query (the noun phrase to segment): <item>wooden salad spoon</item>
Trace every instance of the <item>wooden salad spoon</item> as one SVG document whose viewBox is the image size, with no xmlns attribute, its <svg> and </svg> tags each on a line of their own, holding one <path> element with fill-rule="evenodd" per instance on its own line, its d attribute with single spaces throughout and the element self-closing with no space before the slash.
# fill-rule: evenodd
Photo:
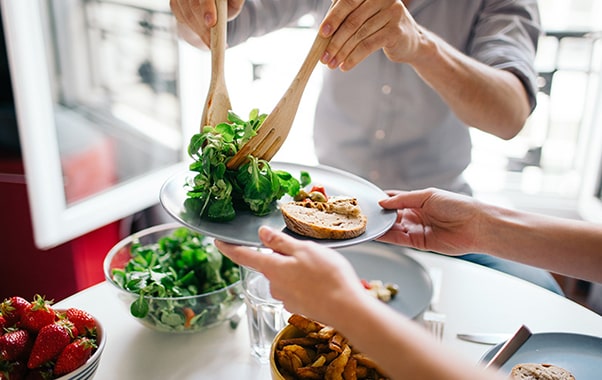
<svg viewBox="0 0 602 380">
<path fill-rule="evenodd" d="M 273 110 L 266 118 L 260 127 L 256 135 L 251 138 L 227 163 L 228 169 L 236 169 L 247 161 L 249 155 L 268 161 L 273 157 L 280 148 L 286 139 L 291 128 L 298 109 L 301 98 L 312 73 L 330 40 L 330 37 L 324 38 L 318 33 L 300 69 L 287 90 Z"/>
<path fill-rule="evenodd" d="M 214 126 L 227 120 L 228 113 L 232 108 L 226 85 L 224 73 L 227 15 L 227 0 L 215 0 L 216 3 L 217 17 L 216 25 L 210 30 L 211 69 L 211 78 L 208 93 L 201 120 L 201 129 L 205 126 Z"/>
</svg>

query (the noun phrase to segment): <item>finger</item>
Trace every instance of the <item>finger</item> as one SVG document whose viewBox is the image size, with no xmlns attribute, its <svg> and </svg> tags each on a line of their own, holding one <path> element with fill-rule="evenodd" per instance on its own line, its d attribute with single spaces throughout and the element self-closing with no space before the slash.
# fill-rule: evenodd
<svg viewBox="0 0 602 380">
<path fill-rule="evenodd" d="M 418 208 L 422 207 L 427 200 L 432 196 L 432 192 L 429 190 L 418 190 L 414 191 L 406 192 L 401 192 L 391 197 L 380 200 L 379 203 L 380 206 L 386 209 Z"/>
<path fill-rule="evenodd" d="M 340 62 L 360 43 L 380 28 L 375 25 L 374 18 L 379 16 L 381 10 L 380 5 L 373 1 L 366 1 L 358 6 L 358 8 L 352 11 L 346 18 L 333 35 L 327 49 L 327 53 L 331 56 L 333 62 L 329 62 L 330 67 L 336 67 L 336 63 Z M 336 56 L 338 61 L 333 60 Z M 380 21 L 381 26 L 384 22 Z M 343 55 L 340 54 L 343 49 Z"/>
<path fill-rule="evenodd" d="M 396 197 L 401 194 L 405 194 L 409 193 L 409 191 L 395 190 L 385 190 L 385 192 L 388 196 L 387 198 L 383 198 L 383 199 L 379 201 L 379 205 L 383 206 L 381 202 L 388 201 L 390 202 L 391 198 Z"/>
<path fill-rule="evenodd" d="M 261 226 L 259 230 L 259 236 L 263 244 L 267 247 L 280 254 L 289 256 L 293 255 L 297 251 L 301 249 L 304 243 L 282 232 L 278 231 L 266 226 Z"/>
<path fill-rule="evenodd" d="M 344 72 L 351 70 L 359 63 L 383 46 L 378 43 L 379 39 L 375 36 L 371 36 L 360 38 L 359 37 L 348 41 L 345 44 L 328 65 L 331 68 L 338 68 Z"/>
<path fill-rule="evenodd" d="M 387 243 L 391 243 L 396 245 L 405 246 L 412 246 L 412 241 L 408 229 L 401 225 L 396 224 L 384 234 L 377 238 L 376 240 Z"/>
<path fill-rule="evenodd" d="M 236 17 L 240 12 L 244 4 L 245 0 L 229 0 L 228 3 L 228 20 L 230 20 Z"/>
<path fill-rule="evenodd" d="M 196 48 L 203 49 L 208 47 L 208 41 L 206 42 L 196 33 L 185 24 L 177 21 L 177 34 L 179 38 L 185 41 Z"/>
<path fill-rule="evenodd" d="M 334 29 L 334 24 L 329 24 L 329 18 L 328 14 L 323 23 L 321 29 L 329 29 L 333 34 L 323 56 L 322 62 L 329 65 L 332 69 L 337 66 L 337 62 L 333 58 L 338 54 L 340 50 L 349 40 L 353 38 L 359 29 L 363 27 L 365 21 L 375 13 L 377 8 L 369 1 L 358 2 L 351 5 L 345 5 L 344 7 L 336 8 L 339 4 L 338 2 L 329 13 L 342 20 L 339 26 Z"/>
<path fill-rule="evenodd" d="M 220 240 L 215 240 L 214 243 L 218 250 L 237 264 L 255 269 L 256 271 L 263 272 L 265 268 L 274 265 L 274 261 L 278 259 L 279 255 L 271 254 L 262 251 L 256 247 L 249 247 L 231 244 Z"/>
<path fill-rule="evenodd" d="M 176 19 L 177 21 L 182 22 L 183 20 L 182 15 L 182 11 L 177 0 L 170 0 L 169 3 L 170 8 L 172 13 Z"/>
<path fill-rule="evenodd" d="M 217 19 L 217 7 L 215 1 L 206 1 L 202 2 L 201 0 L 189 0 L 189 9 L 193 16 L 199 26 L 203 25 L 209 28 L 213 27 L 216 23 Z"/>
<path fill-rule="evenodd" d="M 333 0 L 333 4 L 320 25 L 319 32 L 324 38 L 328 38 L 336 31 L 351 12 L 359 7 L 365 0 Z"/>
<path fill-rule="evenodd" d="M 170 0 L 170 6 L 174 15 L 179 23 L 184 24 L 202 40 L 205 45 L 209 46 L 209 36 L 208 29 L 215 25 L 217 16 L 216 15 L 216 5 L 214 1 L 205 1 L 201 3 L 201 0 Z M 187 41 L 191 40 L 192 38 L 188 36 Z M 195 42 L 193 45 L 197 45 Z"/>
<path fill-rule="evenodd" d="M 368 56 L 384 47 L 388 38 L 393 35 L 388 31 L 387 27 L 390 22 L 390 18 L 386 13 L 381 11 L 366 21 L 349 40 L 347 40 L 333 59 L 342 71 L 349 71 Z"/>
</svg>

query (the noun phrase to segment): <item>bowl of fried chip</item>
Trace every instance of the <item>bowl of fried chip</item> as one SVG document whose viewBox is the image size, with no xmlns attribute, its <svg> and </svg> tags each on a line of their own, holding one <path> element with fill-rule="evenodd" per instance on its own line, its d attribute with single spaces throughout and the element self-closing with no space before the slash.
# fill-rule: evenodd
<svg viewBox="0 0 602 380">
<path fill-rule="evenodd" d="M 351 379 L 387 379 L 375 362 L 352 347 L 344 336 L 331 327 L 297 314 L 292 314 L 288 321 L 288 325 L 277 334 L 272 344 L 270 355 L 270 367 L 272 380 L 334 379 L 338 378 Z"/>
</svg>

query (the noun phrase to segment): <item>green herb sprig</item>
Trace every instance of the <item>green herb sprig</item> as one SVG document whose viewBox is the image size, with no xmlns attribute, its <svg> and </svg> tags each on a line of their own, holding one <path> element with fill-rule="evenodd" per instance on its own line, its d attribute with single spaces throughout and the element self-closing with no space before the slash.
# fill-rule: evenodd
<svg viewBox="0 0 602 380">
<path fill-rule="evenodd" d="M 196 322 L 206 324 L 212 322 L 209 318 L 217 318 L 222 307 L 226 307 L 220 303 L 239 302 L 239 296 L 235 294 L 226 294 L 219 298 L 212 298 L 210 307 L 204 308 L 208 313 L 214 305 L 214 315 L 196 315 L 194 320 L 188 322 L 182 310 L 198 307 L 194 299 L 166 300 L 154 303 L 147 297 L 168 298 L 176 298 L 204 294 L 227 287 L 240 279 L 239 267 L 224 255 L 203 235 L 182 227 L 176 229 L 169 235 L 162 237 L 154 244 L 142 244 L 138 241 L 132 243 L 130 251 L 131 258 L 122 269 L 116 268 L 112 270 L 113 280 L 122 288 L 130 292 L 138 294 L 138 298 L 130 306 L 130 313 L 137 318 L 151 318 L 156 323 L 165 325 L 166 330 L 183 327 L 185 322 L 189 324 Z"/>
<path fill-rule="evenodd" d="M 200 133 L 192 136 L 188 148 L 188 153 L 193 160 L 188 169 L 197 173 L 186 185 L 188 189 L 187 193 L 186 208 L 192 210 L 203 218 L 211 221 L 224 222 L 234 219 L 237 210 L 248 210 L 255 215 L 261 216 L 269 214 L 275 209 L 275 202 L 287 194 L 293 197 L 312 181 L 308 172 L 302 171 L 299 179 L 294 178 L 291 174 L 285 171 L 272 169 L 268 161 L 249 156 L 249 161 L 236 170 L 229 170 L 226 165 L 228 160 L 251 138 L 256 134 L 267 115 L 259 113 L 256 108 L 250 112 L 248 121 L 243 120 L 233 112 L 228 112 L 228 122 L 212 126 L 205 126 Z"/>
</svg>

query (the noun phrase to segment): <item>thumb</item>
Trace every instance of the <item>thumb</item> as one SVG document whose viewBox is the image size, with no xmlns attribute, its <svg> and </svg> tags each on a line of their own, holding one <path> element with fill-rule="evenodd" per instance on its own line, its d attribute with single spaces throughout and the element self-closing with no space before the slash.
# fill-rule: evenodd
<svg viewBox="0 0 602 380">
<path fill-rule="evenodd" d="M 266 247 L 271 249 L 275 252 L 288 256 L 293 255 L 294 251 L 298 249 L 302 243 L 298 240 L 291 236 L 285 233 L 266 226 L 261 226 L 258 231 L 260 239 Z"/>
<path fill-rule="evenodd" d="M 421 208 L 428 199 L 432 195 L 430 191 L 424 190 L 418 190 L 414 191 L 405 192 L 407 191 L 398 192 L 394 195 L 388 198 L 383 199 L 378 202 L 380 206 L 386 209 L 393 209 L 416 208 Z"/>
</svg>

